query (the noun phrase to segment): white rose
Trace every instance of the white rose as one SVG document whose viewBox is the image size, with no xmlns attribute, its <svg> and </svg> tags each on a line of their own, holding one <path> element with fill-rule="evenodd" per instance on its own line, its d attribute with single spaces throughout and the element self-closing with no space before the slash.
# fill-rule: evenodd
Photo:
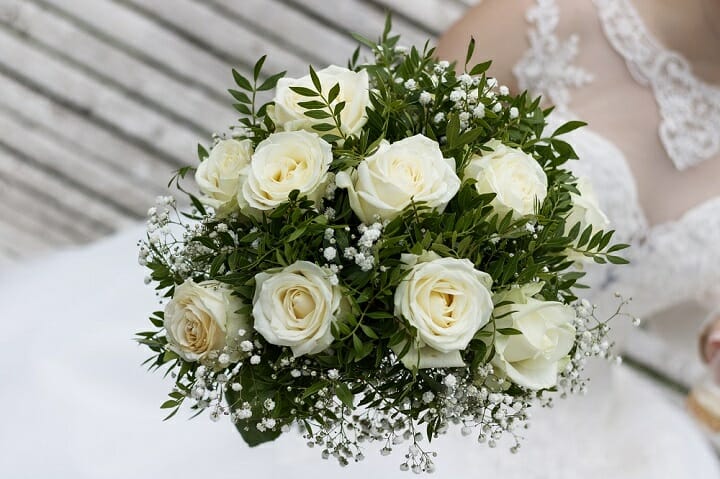
<svg viewBox="0 0 720 479">
<path fill-rule="evenodd" d="M 356 170 L 337 173 L 336 183 L 338 187 L 348 189 L 350 205 L 357 216 L 365 223 L 373 223 L 375 215 L 385 220 L 390 220 L 396 217 L 412 202 L 426 202 L 428 206 L 442 212 L 448 203 L 458 191 L 461 183 L 455 171 L 455 160 L 444 158 L 438 143 L 422 135 L 416 135 L 391 144 L 384 140 L 375 153 L 361 161 Z"/>
<path fill-rule="evenodd" d="M 328 180 L 328 171 L 333 158 L 330 144 L 323 140 L 316 134 L 303 131 L 274 133 L 258 145 L 253 155 L 248 169 L 247 178 L 243 185 L 238 197 L 241 208 L 246 205 L 257 210 L 271 210 L 288 200 L 290 193 L 294 190 L 299 190 L 301 196 L 306 195 L 309 199 L 318 203 L 324 193 Z"/>
<path fill-rule="evenodd" d="M 481 194 L 495 193 L 496 197 L 492 200 L 492 205 L 500 215 L 505 215 L 512 210 L 514 219 L 534 214 L 536 202 L 542 204 L 547 195 L 548 183 L 547 177 L 543 169 L 533 157 L 518 149 L 509 147 L 496 140 L 492 140 L 484 145 L 493 150 L 473 157 L 464 172 L 466 178 L 472 178 L 476 180 L 476 189 Z"/>
<path fill-rule="evenodd" d="M 220 283 L 213 281 L 195 282 L 189 278 L 183 284 L 176 286 L 173 297 L 165 307 L 164 322 L 169 348 L 187 361 L 198 361 L 207 358 L 210 353 L 223 351 L 227 346 L 227 352 L 236 360 L 237 346 L 244 337 L 239 336 L 240 330 L 250 330 L 247 318 L 237 313 L 243 302 Z"/>
<path fill-rule="evenodd" d="M 512 313 L 496 321 L 496 328 L 514 328 L 522 334 L 508 335 L 497 333 L 495 339 L 496 354 L 492 362 L 496 367 L 505 372 L 508 378 L 520 386 L 535 390 L 556 386 L 558 373 L 567 362 L 569 353 L 574 344 L 576 332 L 573 323 L 576 317 L 574 309 L 559 302 L 539 300 L 532 297 L 542 289 L 542 283 L 533 283 L 496 295 L 496 302 L 512 300 L 513 304 L 499 308 L 498 317 L 512 310 Z"/>
<path fill-rule="evenodd" d="M 357 135 L 367 121 L 366 108 L 370 105 L 369 92 L 369 81 L 367 72 L 363 70 L 356 72 L 333 65 L 316 72 L 321 83 L 323 96 L 327 96 L 333 86 L 338 83 L 341 89 L 338 96 L 330 105 L 334 107 L 338 102 L 346 102 L 341 114 L 341 130 L 347 135 Z M 323 123 L 332 123 L 331 119 L 311 119 L 303 113 L 307 110 L 297 103 L 315 100 L 314 98 L 302 96 L 292 91 L 289 87 L 303 87 L 315 90 L 311 79 L 309 75 L 298 79 L 282 78 L 278 82 L 274 99 L 275 105 L 267 111 L 278 128 L 285 131 L 305 130 L 314 131 L 311 126 Z"/>
<path fill-rule="evenodd" d="M 205 204 L 214 208 L 218 216 L 225 216 L 238 209 L 237 195 L 241 187 L 243 175 L 249 164 L 252 153 L 252 142 L 248 140 L 241 140 L 228 139 L 219 141 L 213 148 L 206 159 L 198 167 L 195 175 L 195 179 L 202 194 L 201 201 Z"/>
<path fill-rule="evenodd" d="M 492 280 L 487 273 L 477 270 L 469 259 L 442 258 L 434 253 L 426 253 L 421 256 L 404 255 L 403 260 L 412 266 L 410 273 L 397 287 L 394 297 L 395 315 L 403 317 L 417 330 L 417 338 L 407 354 L 400 358 L 408 369 L 440 367 L 461 367 L 465 365 L 460 352 L 466 348 L 478 330 L 488 323 L 493 307 L 490 291 Z"/>
<path fill-rule="evenodd" d="M 580 195 L 571 192 L 572 208 L 566 219 L 566 223 L 565 234 L 569 233 L 573 226 L 580 222 L 580 232 L 584 231 L 588 226 L 592 226 L 593 234 L 599 231 L 608 229 L 610 221 L 600 207 L 593 186 L 587 178 L 579 178 L 577 182 L 577 188 L 580 193 Z M 579 263 L 592 261 L 592 259 L 572 250 L 567 250 L 566 253 L 569 258 Z"/>
<path fill-rule="evenodd" d="M 253 301 L 254 328 L 271 344 L 290 347 L 295 357 L 307 354 L 316 354 L 326 349 L 333 341 L 331 326 L 335 319 L 342 297 L 340 287 L 330 284 L 329 273 L 313 263 L 305 261 L 298 261 L 277 272 L 269 273 L 265 272 L 255 275 L 256 289 Z"/>
</svg>

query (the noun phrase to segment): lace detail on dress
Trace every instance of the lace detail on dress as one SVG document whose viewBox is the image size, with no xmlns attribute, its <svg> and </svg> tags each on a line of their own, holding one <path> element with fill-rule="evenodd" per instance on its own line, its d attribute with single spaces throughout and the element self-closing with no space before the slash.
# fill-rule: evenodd
<svg viewBox="0 0 720 479">
<path fill-rule="evenodd" d="M 647 30 L 641 18 L 628 0 L 594 0 L 605 34 L 614 48 L 625 60 L 634 78 L 642 84 L 651 86 L 658 104 L 662 120 L 659 129 L 660 138 L 668 155 L 680 171 L 720 154 L 720 89 L 707 84 L 693 75 L 689 63 L 677 53 L 665 50 Z"/>
<path fill-rule="evenodd" d="M 573 35 L 564 40 L 560 40 L 555 33 L 559 19 L 559 7 L 554 0 L 537 0 L 537 4 L 528 10 L 526 18 L 534 27 L 529 30 L 528 35 L 530 47 L 515 66 L 513 70 L 521 90 L 528 90 L 536 94 L 540 94 L 548 97 L 552 103 L 562 108 L 566 108 L 570 100 L 569 88 L 574 87 L 579 87 L 592 81 L 592 75 L 583 69 L 572 65 L 578 53 L 579 36 Z"/>
<path fill-rule="evenodd" d="M 658 225 L 650 229 L 646 243 L 634 246 L 630 251 L 631 264 L 621 270 L 619 281 L 613 287 L 633 296 L 633 308 L 641 310 L 638 314 L 648 316 L 687 300 L 700 300 L 714 298 L 720 279 L 720 250 L 717 246 L 717 239 L 720 235 L 720 197 L 716 197 L 688 211 L 680 220 Z"/>
</svg>

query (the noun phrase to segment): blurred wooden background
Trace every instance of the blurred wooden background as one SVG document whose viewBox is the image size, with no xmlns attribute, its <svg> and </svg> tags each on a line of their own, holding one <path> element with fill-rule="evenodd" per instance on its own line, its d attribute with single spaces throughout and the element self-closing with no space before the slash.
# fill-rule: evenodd
<svg viewBox="0 0 720 479">
<path fill-rule="evenodd" d="M 232 86 L 231 66 L 246 72 L 259 56 L 267 53 L 266 71 L 288 70 L 290 77 L 306 74 L 308 62 L 320 67 L 330 63 L 344 64 L 355 48 L 350 31 L 376 38 L 382 30 L 386 10 L 393 12 L 395 32 L 403 34 L 403 45 L 422 44 L 428 38 L 435 38 L 477 0 L 0 0 L 0 247 L 0 265 L 64 247 L 85 243 L 140 221 L 157 194 L 162 194 L 173 169 L 194 162 L 197 142 L 207 143 L 212 132 L 226 130 L 237 118 L 226 90 Z"/>
</svg>

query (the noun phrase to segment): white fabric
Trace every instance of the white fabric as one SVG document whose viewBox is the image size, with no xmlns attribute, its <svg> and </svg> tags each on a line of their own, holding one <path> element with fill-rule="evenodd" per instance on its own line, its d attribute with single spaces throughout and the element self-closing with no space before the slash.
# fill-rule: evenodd
<svg viewBox="0 0 720 479">
<path fill-rule="evenodd" d="M 147 326 L 146 314 L 159 306 L 150 289 L 142 284 L 144 272 L 136 263 L 135 242 L 142 232 L 137 229 L 88 248 L 0 272 L 0 301 L 3 313 L 3 326 L 0 338 L 0 408 L 5 412 L 0 429 L 0 477 L 17 479 L 50 477 L 63 479 L 172 477 L 185 478 L 210 477 L 217 479 L 244 477 L 316 479 L 331 478 L 408 477 L 398 469 L 402 449 L 390 457 L 379 456 L 380 443 L 368 445 L 365 461 L 342 470 L 332 461 L 321 461 L 318 449 L 309 449 L 294 432 L 273 443 L 249 451 L 227 419 L 214 424 L 205 415 L 187 422 L 187 410 L 166 423 L 161 421 L 165 413 L 158 408 L 170 386 L 159 373 L 149 373 L 139 366 L 147 351 L 131 342 L 133 333 Z M 688 477 L 699 479 L 719 477 L 711 455 L 687 418 L 662 399 L 663 393 L 623 368 L 618 368 L 611 390 L 621 391 L 604 404 L 582 397 L 560 402 L 554 410 L 538 410 L 519 454 L 513 455 L 504 447 L 492 450 L 458 434 L 443 438 L 431 448 L 438 451 L 438 476 L 450 478 L 477 477 L 577 479 L 674 479 Z"/>
</svg>

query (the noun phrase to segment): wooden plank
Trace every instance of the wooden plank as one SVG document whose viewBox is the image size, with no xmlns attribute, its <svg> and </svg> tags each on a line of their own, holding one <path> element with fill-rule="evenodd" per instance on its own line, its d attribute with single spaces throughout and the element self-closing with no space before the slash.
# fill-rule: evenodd
<svg viewBox="0 0 720 479">
<path fill-rule="evenodd" d="M 7 111 L 0 108 L 0 129 L 3 133 L 0 143 L 21 154 L 32 162 L 36 168 L 44 169 L 52 174 L 62 178 L 77 189 L 85 191 L 97 201 L 106 202 L 126 217 L 140 217 L 146 212 L 149 199 L 148 191 L 126 180 L 112 166 L 83 158 L 78 152 L 45 136 L 37 129 L 37 125 L 25 118 L 13 116 Z"/>
<path fill-rule="evenodd" d="M 63 228 L 58 228 L 57 223 L 45 222 L 49 218 L 43 214 L 43 205 L 36 201 L 31 201 L 17 194 L 17 192 L 0 177 L 0 201 L 2 205 L 2 220 L 27 233 L 45 240 L 49 244 L 57 246 L 65 246 L 77 243 L 79 239 Z"/>
<path fill-rule="evenodd" d="M 4 0 L 16 13 L 12 21 L 0 19 L 4 23 L 41 44 L 55 54 L 77 63 L 78 68 L 101 78 L 103 82 L 113 85 L 127 95 L 140 98 L 142 102 L 162 111 L 176 122 L 184 123 L 198 132 L 204 133 L 223 130 L 236 119 L 228 100 L 223 104 L 217 99 L 178 81 L 175 77 L 159 71 L 102 41 L 65 19 L 26 1 L 16 0 Z"/>
<path fill-rule="evenodd" d="M 45 253 L 58 246 L 51 241 L 47 235 L 36 235 L 20 229 L 18 225 L 8 220 L 4 215 L 0 215 L 0 235 L 2 238 L 2 243 L 9 249 L 20 256 L 27 257 L 32 255 Z"/>
<path fill-rule="evenodd" d="M 0 176 L 0 201 L 5 209 L 15 209 L 28 217 L 44 226 L 47 230 L 52 231 L 63 237 L 71 240 L 75 243 L 84 242 L 95 238 L 97 233 L 91 228 L 78 221 L 77 217 L 59 207 L 57 203 L 35 194 L 31 191 Z"/>
<path fill-rule="evenodd" d="M 6 180 L 23 187 L 49 202 L 53 202 L 77 218 L 77 222 L 85 225 L 98 237 L 120 228 L 129 226 L 136 223 L 132 219 L 77 189 L 60 178 L 44 170 L 34 168 L 14 151 L 0 143 L 0 173 Z"/>
<path fill-rule="evenodd" d="M 385 22 L 385 12 L 383 8 L 370 2 L 362 0 L 345 0 L 329 3 L 325 0 L 279 0 L 285 4 L 313 16 L 325 24 L 345 33 L 358 33 L 374 40 L 380 36 Z M 430 33 L 400 18 L 393 18 L 393 31 L 402 35 L 401 44 L 406 46 L 415 45 L 421 47 L 428 39 Z"/>
<path fill-rule="evenodd" d="M 231 16 L 253 29 L 264 38 L 270 38 L 281 47 L 289 50 L 298 52 L 300 57 L 312 60 L 315 65 L 322 66 L 329 64 L 345 65 L 357 46 L 356 42 L 347 34 L 339 32 L 331 28 L 325 23 L 279 3 L 273 0 L 244 0 L 240 2 L 233 0 L 206 0 L 207 4 L 216 9 L 219 13 Z M 268 21 L 268 12 L 272 12 L 272 21 Z"/>
<path fill-rule="evenodd" d="M 452 25 L 467 9 L 463 6 L 448 0 L 370 0 L 371 2 L 403 16 L 407 18 L 435 36 L 439 35 Z"/>
<path fill-rule="evenodd" d="M 233 83 L 229 65 L 193 43 L 164 28 L 136 11 L 127 8 L 110 0 L 32 0 L 44 7 L 52 9 L 55 14 L 62 15 L 69 21 L 74 22 L 89 33 L 111 43 L 116 47 L 155 68 L 162 69 L 177 77 L 179 81 L 203 90 L 224 100 L 227 96 L 225 90 Z"/>
<path fill-rule="evenodd" d="M 20 38 L 15 32 L 0 28 L 0 44 L 4 45 L 0 52 L 0 64 L 6 74 L 13 72 L 25 82 L 56 96 L 71 104 L 77 109 L 85 111 L 95 120 L 104 124 L 157 149 L 159 153 L 179 163 L 181 158 L 188 157 L 196 150 L 197 133 L 189 130 L 181 125 L 173 125 L 166 118 L 137 101 L 127 98 L 121 93 L 101 82 L 90 78 L 49 54 L 34 47 Z"/>
<path fill-rule="evenodd" d="M 205 48 L 231 65 L 243 65 L 247 68 L 252 68 L 257 59 L 266 54 L 268 55 L 265 65 L 268 71 L 275 72 L 287 70 L 290 75 L 298 75 L 306 73 L 308 60 L 279 47 L 267 38 L 262 37 L 247 29 L 241 24 L 228 19 L 202 4 L 191 0 L 154 0 L 150 2 L 143 0 L 118 0 L 124 5 L 132 6 L 139 11 Z"/>
<path fill-rule="evenodd" d="M 166 189 L 167 180 L 171 177 L 173 168 L 165 162 L 160 161 L 151 153 L 99 126 L 84 116 L 36 92 L 0 73 L 0 106 L 17 114 L 33 120 L 43 134 L 53 138 L 62 143 L 71 145 L 91 161 L 98 161 L 108 163 L 119 169 L 126 180 L 148 189 L 149 194 L 162 194 Z M 193 164 L 197 159 L 193 156 L 186 163 Z"/>
</svg>

